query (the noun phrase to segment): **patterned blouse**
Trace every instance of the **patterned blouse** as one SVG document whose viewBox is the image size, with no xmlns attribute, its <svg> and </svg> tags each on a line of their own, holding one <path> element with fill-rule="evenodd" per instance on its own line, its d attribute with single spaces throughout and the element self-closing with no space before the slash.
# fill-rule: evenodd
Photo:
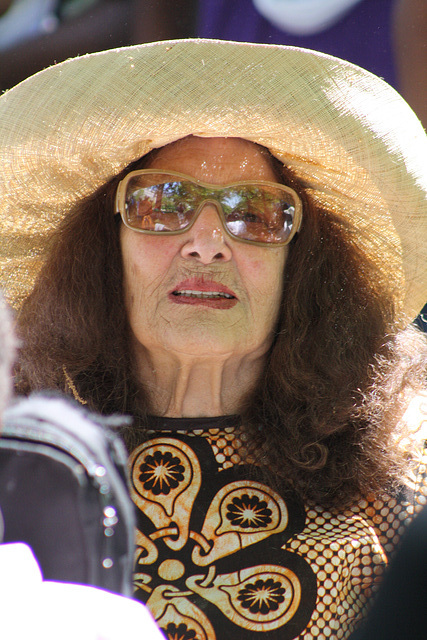
<svg viewBox="0 0 427 640">
<path fill-rule="evenodd" d="M 147 441 L 134 450 L 129 460 L 133 498 L 137 507 L 138 523 L 134 581 L 137 599 L 145 602 L 168 640 L 224 640 L 231 637 L 240 640 L 347 639 L 366 612 L 366 605 L 406 525 L 427 501 L 427 448 L 422 449 L 418 471 L 411 486 L 403 486 L 397 494 L 366 498 L 353 507 L 338 513 L 333 513 L 313 504 L 305 504 L 286 486 L 272 489 L 255 475 L 238 454 L 244 444 L 234 417 L 190 419 L 155 418 Z M 426 401 L 420 404 L 427 418 Z"/>
</svg>

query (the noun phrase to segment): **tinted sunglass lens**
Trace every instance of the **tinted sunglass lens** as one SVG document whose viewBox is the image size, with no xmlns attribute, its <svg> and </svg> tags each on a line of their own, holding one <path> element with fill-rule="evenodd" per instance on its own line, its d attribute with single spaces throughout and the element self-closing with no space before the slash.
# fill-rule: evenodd
<svg viewBox="0 0 427 640">
<path fill-rule="evenodd" d="M 251 241 L 277 244 L 286 242 L 291 232 L 295 210 L 294 202 L 288 194 L 280 190 L 273 192 L 261 186 L 245 187 L 238 190 L 228 192 L 220 199 L 225 214 L 227 229 L 235 237 Z"/>
<path fill-rule="evenodd" d="M 136 188 L 129 182 L 126 198 L 126 206 L 127 220 L 132 228 L 158 232 L 168 232 L 179 231 L 186 228 L 190 222 L 191 208 L 185 183 L 174 181 Z"/>
</svg>

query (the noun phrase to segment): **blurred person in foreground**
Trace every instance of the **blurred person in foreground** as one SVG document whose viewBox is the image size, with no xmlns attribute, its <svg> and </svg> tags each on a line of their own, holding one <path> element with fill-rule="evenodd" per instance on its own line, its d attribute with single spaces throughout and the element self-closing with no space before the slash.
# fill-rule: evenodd
<svg viewBox="0 0 427 640">
<path fill-rule="evenodd" d="M 145 608 L 135 601 L 92 587 L 48 581 L 44 581 L 36 559 L 28 546 L 21 543 L 0 544 L 0 636 L 6 640 L 23 640 L 27 638 L 53 640 L 57 638 L 64 640 L 73 640 L 77 637 L 81 640 L 123 640 L 127 638 L 140 638 L 144 640 L 161 640 L 162 636 Z M 11 398 L 12 385 L 11 370 L 15 355 L 16 343 L 13 333 L 10 313 L 0 293 L 0 436 L 1 432 L 1 417 Z M 3 536 L 3 524 L 0 504 L 0 543 Z"/>
<path fill-rule="evenodd" d="M 284 640 L 329 637 L 346 638 L 361 623 L 373 593 L 405 527 L 422 506 L 426 489 L 425 444 L 420 425 L 425 415 L 426 337 L 410 325 L 426 299 L 427 263 L 427 138 L 417 118 L 400 96 L 379 78 L 342 60 L 304 49 L 203 40 L 160 42 L 75 58 L 30 78 L 0 98 L 2 284 L 18 312 L 21 346 L 15 384 L 20 394 L 44 388 L 64 391 L 93 410 L 131 414 L 134 424 L 123 432 L 129 449 L 129 475 L 138 518 L 135 561 L 135 598 L 146 602 L 167 639 L 224 638 Z"/>
</svg>

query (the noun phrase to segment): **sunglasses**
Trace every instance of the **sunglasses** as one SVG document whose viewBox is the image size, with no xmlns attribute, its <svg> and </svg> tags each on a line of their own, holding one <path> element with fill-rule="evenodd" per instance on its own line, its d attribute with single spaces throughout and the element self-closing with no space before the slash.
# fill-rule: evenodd
<svg viewBox="0 0 427 640">
<path fill-rule="evenodd" d="M 184 233 L 190 229 L 205 204 L 212 204 L 216 206 L 226 232 L 232 239 L 265 246 L 287 245 L 300 228 L 302 217 L 302 205 L 298 194 L 290 187 L 277 183 L 265 181 L 243 181 L 222 186 L 205 183 L 183 174 L 170 171 L 144 169 L 131 172 L 119 183 L 116 194 L 116 213 L 120 213 L 124 224 L 131 229 L 145 234 L 172 235 Z"/>
</svg>

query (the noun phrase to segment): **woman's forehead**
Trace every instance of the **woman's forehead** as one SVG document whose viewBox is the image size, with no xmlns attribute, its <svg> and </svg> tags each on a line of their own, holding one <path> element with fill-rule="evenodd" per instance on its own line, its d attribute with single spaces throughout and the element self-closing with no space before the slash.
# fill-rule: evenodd
<svg viewBox="0 0 427 640">
<path fill-rule="evenodd" d="M 179 171 L 189 174 L 198 179 L 209 182 L 258 179 L 275 181 L 277 177 L 273 167 L 271 156 L 267 149 L 247 140 L 240 138 L 213 138 L 189 136 L 160 148 L 155 152 L 146 166 L 150 168 Z"/>
</svg>

